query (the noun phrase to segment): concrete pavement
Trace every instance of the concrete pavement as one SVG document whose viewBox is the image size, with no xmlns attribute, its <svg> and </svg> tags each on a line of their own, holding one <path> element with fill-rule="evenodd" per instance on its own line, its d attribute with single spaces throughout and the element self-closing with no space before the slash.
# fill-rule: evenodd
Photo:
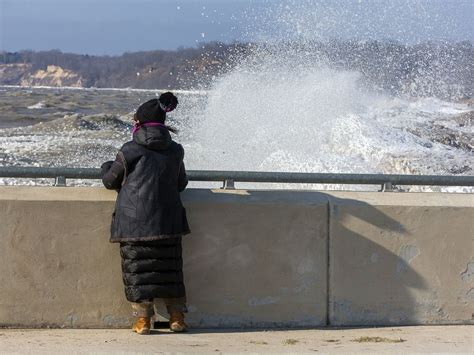
<svg viewBox="0 0 474 355">
<path fill-rule="evenodd" d="M 103 329 L 99 330 L 85 329 L 37 329 L 33 330 L 15 329 L 0 329 L 0 354 L 20 354 L 31 353 L 46 354 L 119 353 L 124 354 L 205 353 L 211 354 L 230 353 L 336 353 L 344 352 L 359 353 L 397 353 L 401 354 L 418 353 L 457 353 L 472 354 L 474 350 L 474 326 L 410 326 L 408 327 L 361 328 L 333 329 L 329 328 L 298 330 L 225 330 L 195 330 L 182 334 L 174 334 L 164 329 L 147 336 L 136 335 L 129 330 L 119 330 Z"/>
</svg>

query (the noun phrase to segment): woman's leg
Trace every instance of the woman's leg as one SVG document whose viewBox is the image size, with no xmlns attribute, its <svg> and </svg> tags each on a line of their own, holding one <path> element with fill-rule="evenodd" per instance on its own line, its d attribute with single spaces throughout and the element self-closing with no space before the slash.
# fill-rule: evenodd
<svg viewBox="0 0 474 355">
<path fill-rule="evenodd" d="M 137 317 L 151 317 L 154 315 L 153 302 L 151 301 L 145 301 L 141 302 L 131 302 L 132 309 L 133 311 L 133 315 Z"/>
<path fill-rule="evenodd" d="M 170 330 L 177 332 L 181 332 L 187 330 L 188 327 L 184 320 L 184 313 L 187 313 L 186 301 L 186 297 L 180 297 L 176 298 L 162 298 L 166 306 L 167 310 L 170 315 L 170 320 L 169 322 L 170 326 Z"/>
<path fill-rule="evenodd" d="M 171 312 L 178 312 L 187 313 L 186 301 L 186 297 L 180 297 L 178 298 L 163 298 L 164 303 L 166 306 L 168 313 L 171 314 Z"/>
<path fill-rule="evenodd" d="M 138 302 L 131 302 L 132 307 L 133 311 L 133 315 L 138 318 L 132 328 L 132 330 L 138 334 L 149 334 L 151 329 L 151 318 L 154 314 L 153 302 L 149 300 L 148 301 Z"/>
<path fill-rule="evenodd" d="M 186 310 L 186 301 L 182 270 L 182 256 L 181 237 L 155 241 L 128 243 L 121 243 L 122 270 L 126 296 L 131 303 L 135 316 L 142 318 L 148 318 L 147 323 L 154 313 L 152 299 L 157 298 L 163 298 L 170 314 L 170 329 L 174 331 L 185 331 L 184 314 Z"/>
</svg>

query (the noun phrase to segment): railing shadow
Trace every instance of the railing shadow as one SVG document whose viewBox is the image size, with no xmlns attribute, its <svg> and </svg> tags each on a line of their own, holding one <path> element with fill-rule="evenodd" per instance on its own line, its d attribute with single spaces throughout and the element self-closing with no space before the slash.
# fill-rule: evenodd
<svg viewBox="0 0 474 355">
<path fill-rule="evenodd" d="M 427 286 L 422 276 L 410 266 L 409 262 L 418 255 L 419 251 L 414 245 L 403 245 L 411 234 L 402 223 L 378 208 L 360 200 L 334 197 L 328 196 L 330 212 L 329 263 L 329 325 L 361 326 L 374 325 L 382 326 L 418 324 L 419 305 L 412 295 L 413 290 L 424 290 Z M 398 253 L 393 252 L 398 249 Z"/>
</svg>

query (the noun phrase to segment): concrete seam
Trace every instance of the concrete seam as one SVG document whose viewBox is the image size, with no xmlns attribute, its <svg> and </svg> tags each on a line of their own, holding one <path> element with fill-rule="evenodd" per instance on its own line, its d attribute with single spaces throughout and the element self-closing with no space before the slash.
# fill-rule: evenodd
<svg viewBox="0 0 474 355">
<path fill-rule="evenodd" d="M 328 198 L 327 207 L 327 227 L 326 250 L 327 273 L 326 278 L 326 326 L 329 326 L 331 323 L 332 314 L 331 309 L 331 282 L 330 284 L 331 276 L 330 270 L 331 264 L 330 247 L 331 247 L 330 243 L 331 229 L 331 203 L 330 198 Z"/>
</svg>

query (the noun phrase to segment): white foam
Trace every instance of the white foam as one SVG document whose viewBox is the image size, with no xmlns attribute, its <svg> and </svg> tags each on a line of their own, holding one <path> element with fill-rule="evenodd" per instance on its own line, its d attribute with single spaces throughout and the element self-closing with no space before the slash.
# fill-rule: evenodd
<svg viewBox="0 0 474 355">
<path fill-rule="evenodd" d="M 33 109 L 31 110 L 38 109 L 42 109 L 46 107 L 45 103 L 41 101 L 42 102 L 39 102 L 33 105 L 26 107 L 29 109 Z"/>
<path fill-rule="evenodd" d="M 433 114 L 440 113 L 448 115 L 454 115 L 464 113 L 471 111 L 469 105 L 461 103 L 456 103 L 444 101 L 437 98 L 423 98 L 412 102 L 409 105 L 412 109 L 427 113 Z"/>
</svg>

